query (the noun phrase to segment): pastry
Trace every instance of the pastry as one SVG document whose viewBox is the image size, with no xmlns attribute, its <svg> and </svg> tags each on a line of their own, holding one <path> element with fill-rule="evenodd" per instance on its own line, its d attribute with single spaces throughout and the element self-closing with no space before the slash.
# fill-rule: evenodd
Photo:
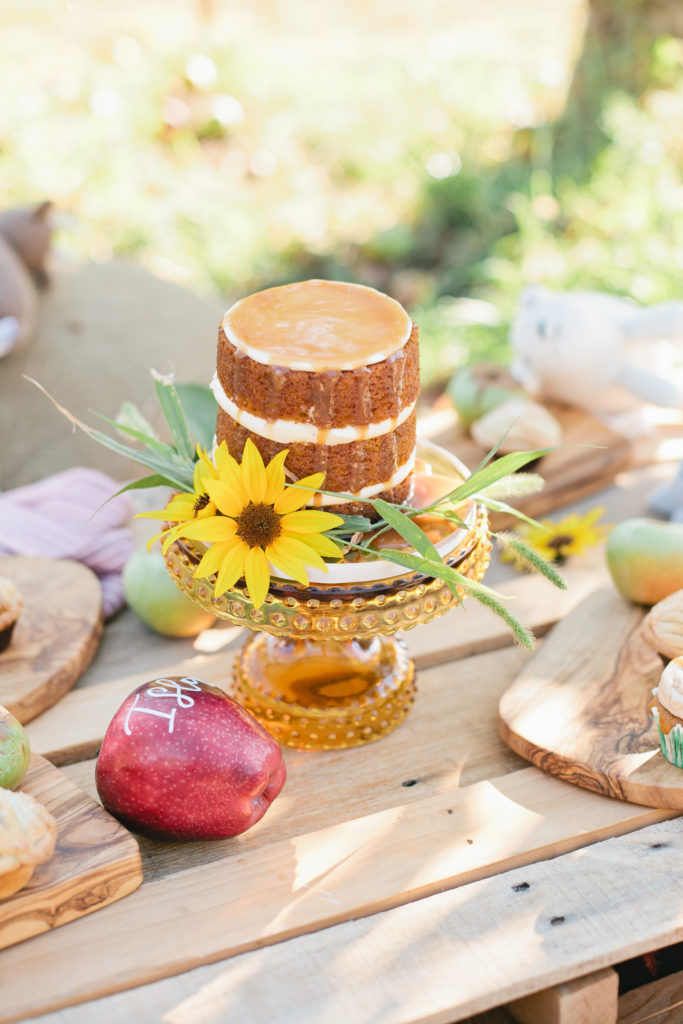
<svg viewBox="0 0 683 1024">
<path fill-rule="evenodd" d="M 0 577 L 0 652 L 6 649 L 9 645 L 14 628 L 22 607 L 23 602 L 20 592 L 12 581 L 5 577 Z"/>
<path fill-rule="evenodd" d="M 678 590 L 656 603 L 650 610 L 643 621 L 641 628 L 642 637 L 653 649 L 665 657 L 670 659 L 683 656 L 683 590 Z"/>
<path fill-rule="evenodd" d="M 225 440 L 231 453 L 240 459 L 247 438 L 251 438 L 267 463 L 281 449 L 288 448 L 287 470 L 294 481 L 314 472 L 325 471 L 325 489 L 350 496 L 342 501 L 318 493 L 312 503 L 349 514 L 370 511 L 362 499 L 373 496 L 400 503 L 408 496 L 415 457 L 417 399 L 419 387 L 418 329 L 398 302 L 369 287 L 349 283 L 313 280 L 260 291 L 237 302 L 224 315 L 219 331 L 216 374 L 211 384 L 219 406 L 216 431 L 217 444 Z"/>
<path fill-rule="evenodd" d="M 524 398 L 513 397 L 495 406 L 472 424 L 470 430 L 475 441 L 486 449 L 497 447 L 498 453 L 503 454 L 520 450 L 526 451 L 553 447 L 562 442 L 562 428 L 559 422 L 544 406 Z"/>
<path fill-rule="evenodd" d="M 676 657 L 664 668 L 658 686 L 653 689 L 649 709 L 658 727 L 661 750 L 666 759 L 678 767 L 683 767 L 683 657 Z"/>
<path fill-rule="evenodd" d="M 8 897 L 23 888 L 31 877 L 36 866 L 49 860 L 54 851 L 57 837 L 57 822 L 46 808 L 27 793 L 0 789 L 0 899 Z"/>
</svg>

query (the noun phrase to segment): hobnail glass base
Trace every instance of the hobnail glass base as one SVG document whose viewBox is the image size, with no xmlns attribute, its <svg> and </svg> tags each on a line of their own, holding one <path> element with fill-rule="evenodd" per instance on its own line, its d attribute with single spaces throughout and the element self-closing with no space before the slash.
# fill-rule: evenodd
<svg viewBox="0 0 683 1024">
<path fill-rule="evenodd" d="M 311 640 L 282 637 L 261 633 L 251 638 L 241 650 L 235 662 L 233 694 L 281 744 L 300 749 L 317 750 L 349 748 L 369 743 L 390 733 L 403 721 L 410 709 L 416 693 L 414 667 L 402 640 L 379 635 L 342 641 L 329 639 Z"/>
</svg>

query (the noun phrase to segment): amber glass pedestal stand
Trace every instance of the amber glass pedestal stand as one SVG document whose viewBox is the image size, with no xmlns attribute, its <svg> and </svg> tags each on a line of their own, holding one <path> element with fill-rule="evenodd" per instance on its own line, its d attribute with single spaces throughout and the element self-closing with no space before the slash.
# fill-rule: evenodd
<svg viewBox="0 0 683 1024">
<path fill-rule="evenodd" d="M 191 542 L 181 540 L 170 547 L 166 556 L 169 573 L 181 589 L 191 598 L 216 615 L 256 631 L 236 657 L 232 693 L 282 744 L 302 749 L 336 749 L 366 744 L 391 732 L 405 719 L 415 697 L 415 669 L 402 640 L 393 634 L 425 623 L 457 606 L 466 594 L 454 595 L 442 581 L 406 572 L 386 579 L 358 582 L 359 564 L 353 563 L 351 583 L 312 584 L 308 587 L 274 579 L 262 608 L 254 609 L 243 583 L 215 599 L 211 582 L 194 578 L 193 573 L 203 552 Z M 491 546 L 485 509 L 475 505 L 467 529 L 444 560 L 469 579 L 479 581 L 488 567 Z"/>
</svg>

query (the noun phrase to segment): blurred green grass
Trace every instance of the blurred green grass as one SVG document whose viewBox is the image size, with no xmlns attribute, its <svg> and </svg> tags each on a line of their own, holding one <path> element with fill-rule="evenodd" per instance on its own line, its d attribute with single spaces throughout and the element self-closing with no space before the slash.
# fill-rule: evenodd
<svg viewBox="0 0 683 1024">
<path fill-rule="evenodd" d="M 512 3 L 424 0 L 418 11 L 404 0 L 344 0 L 316 6 L 306 0 L 218 3 L 145 0 L 93 5 L 80 0 L 9 0 L 0 11 L 0 71 L 6 100 L 0 112 L 0 176 L 5 204 L 49 197 L 74 214 L 74 224 L 57 239 L 61 248 L 83 259 L 126 258 L 193 289 L 233 296 L 260 286 L 315 275 L 364 280 L 396 295 L 421 322 L 425 380 L 446 375 L 455 365 L 483 358 L 506 359 L 508 326 L 522 285 L 535 280 L 558 288 L 596 287 L 650 302 L 678 296 L 683 260 L 681 160 L 683 156 L 683 42 L 664 27 L 644 25 L 638 0 L 630 0 L 607 60 L 580 0 L 516 0 Z M 590 92 L 573 103 L 569 84 L 583 46 L 579 71 Z M 634 31 L 640 48 L 638 66 L 629 66 Z"/>
</svg>

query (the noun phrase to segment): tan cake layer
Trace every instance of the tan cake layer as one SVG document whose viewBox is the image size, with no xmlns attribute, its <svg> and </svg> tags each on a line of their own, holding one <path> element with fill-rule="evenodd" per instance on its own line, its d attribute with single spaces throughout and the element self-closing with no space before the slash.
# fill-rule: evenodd
<svg viewBox="0 0 683 1024">
<path fill-rule="evenodd" d="M 413 325 L 408 341 L 403 347 L 382 361 L 350 370 L 329 370 L 321 372 L 294 370 L 278 365 L 266 365 L 253 359 L 229 341 L 221 325 L 219 329 L 217 359 L 217 377 L 227 397 L 241 410 L 271 421 L 280 419 L 307 422 L 323 428 L 361 426 L 399 417 L 402 410 L 416 401 L 419 390 L 419 362 L 418 327 Z"/>
<path fill-rule="evenodd" d="M 323 486 L 327 490 L 357 493 L 368 487 L 389 482 L 407 466 L 412 469 L 415 447 L 416 417 L 415 412 L 400 426 L 389 435 L 332 446 L 300 443 L 284 444 L 265 438 L 244 428 L 220 408 L 217 417 L 216 435 L 218 443 L 225 440 L 230 451 L 239 460 L 248 437 L 252 439 L 266 463 L 283 448 L 288 448 L 289 452 L 286 463 L 287 470 L 295 480 L 317 472 L 323 472 L 327 475 Z M 403 501 L 410 490 L 410 474 L 409 469 L 405 477 L 394 485 L 372 496 L 391 501 Z M 342 510 L 346 513 L 367 512 L 369 507 L 360 501 L 345 504 Z M 324 506 L 333 510 L 336 506 Z"/>
</svg>

